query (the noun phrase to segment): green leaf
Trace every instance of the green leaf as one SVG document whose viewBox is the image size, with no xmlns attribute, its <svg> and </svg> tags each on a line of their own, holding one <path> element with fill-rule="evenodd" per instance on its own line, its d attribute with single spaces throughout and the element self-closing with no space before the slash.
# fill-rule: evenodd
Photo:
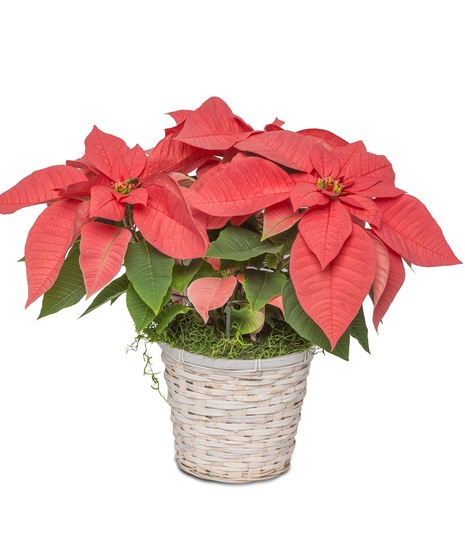
<svg viewBox="0 0 465 558">
<path fill-rule="evenodd" d="M 138 332 L 144 329 L 152 322 L 155 317 L 155 313 L 142 299 L 138 294 L 132 284 L 129 284 L 127 291 L 126 300 L 128 310 L 134 322 L 136 329 Z"/>
<path fill-rule="evenodd" d="M 187 288 L 194 278 L 196 279 L 204 277 L 216 277 L 221 275 L 218 272 L 214 270 L 210 264 L 204 260 L 200 259 L 194 259 L 187 265 L 175 264 L 173 268 L 172 284 L 174 289 L 181 293 Z"/>
<path fill-rule="evenodd" d="M 329 340 L 322 330 L 306 313 L 303 309 L 298 300 L 291 280 L 288 280 L 284 285 L 282 291 L 284 310 L 284 316 L 287 323 L 302 337 L 310 341 L 319 347 L 345 360 L 349 360 L 349 354 L 350 336 L 348 330 L 344 333 L 333 350 L 331 350 L 331 345 Z"/>
<path fill-rule="evenodd" d="M 172 273 L 172 285 L 174 289 L 181 293 L 185 290 L 202 265 L 203 261 L 200 259 L 193 259 L 186 265 L 178 264 L 174 265 Z"/>
<path fill-rule="evenodd" d="M 126 292 L 129 284 L 128 278 L 126 274 L 123 275 L 115 279 L 100 291 L 93 301 L 83 314 L 79 317 L 82 317 L 92 311 L 108 302 L 112 304 L 124 293 Z"/>
<path fill-rule="evenodd" d="M 272 243 L 280 247 L 279 254 L 282 256 L 289 255 L 295 240 L 297 232 L 297 224 L 293 228 L 274 236 L 269 239 Z"/>
<path fill-rule="evenodd" d="M 160 308 L 162 309 L 171 301 L 173 296 L 172 290 L 173 289 L 169 288 L 166 293 L 164 297 Z"/>
<path fill-rule="evenodd" d="M 271 269 L 273 269 L 277 267 L 279 263 L 279 258 L 274 254 L 267 254 L 265 257 L 265 262 L 267 266 Z"/>
<path fill-rule="evenodd" d="M 230 308 L 232 329 L 236 329 L 242 334 L 247 334 L 255 332 L 261 329 L 265 321 L 265 314 L 261 311 L 253 311 L 249 308 L 245 307 L 240 309 Z"/>
<path fill-rule="evenodd" d="M 161 310 L 155 319 L 157 332 L 163 331 L 171 322 L 177 315 L 186 313 L 193 310 L 191 309 L 193 308 L 185 306 L 181 304 L 174 304 Z"/>
<path fill-rule="evenodd" d="M 228 270 L 232 269 L 243 270 L 249 267 L 256 268 L 260 268 L 264 266 L 264 261 L 263 254 L 247 260 L 240 261 L 236 260 L 226 259 L 220 259 L 220 271 Z"/>
<path fill-rule="evenodd" d="M 370 353 L 368 337 L 368 330 L 364 314 L 363 307 L 361 307 L 357 315 L 352 322 L 349 328 L 350 335 L 355 338 L 366 352 Z"/>
<path fill-rule="evenodd" d="M 135 290 L 142 300 L 151 308 L 155 315 L 159 312 L 166 294 L 172 283 L 172 273 L 174 260 L 158 251 L 151 245 L 144 240 L 144 241 L 129 244 L 126 254 L 125 263 L 128 277 Z"/>
<path fill-rule="evenodd" d="M 79 242 L 76 242 L 69 252 L 63 264 L 59 274 L 53 286 L 44 294 L 39 318 L 55 313 L 67 307 L 75 305 L 85 296 L 86 292 L 82 272 L 79 265 Z"/>
<path fill-rule="evenodd" d="M 258 310 L 267 304 L 273 298 L 281 293 L 283 285 L 287 281 L 287 277 L 283 274 L 278 272 L 272 272 L 253 270 L 246 270 L 243 275 L 244 280 L 243 284 L 247 298 L 251 306 L 252 311 Z"/>
<path fill-rule="evenodd" d="M 244 261 L 259 255 L 267 253 L 278 253 L 282 246 L 275 246 L 269 241 L 262 242 L 259 234 L 243 228 L 231 226 L 224 229 L 215 241 L 213 241 L 207 253 L 208 257 L 225 259 L 229 259 L 237 261 Z"/>
</svg>

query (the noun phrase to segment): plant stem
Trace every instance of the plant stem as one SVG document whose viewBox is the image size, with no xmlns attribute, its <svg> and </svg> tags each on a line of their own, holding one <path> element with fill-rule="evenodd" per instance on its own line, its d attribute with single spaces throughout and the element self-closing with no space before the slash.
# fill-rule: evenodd
<svg viewBox="0 0 465 558">
<path fill-rule="evenodd" d="M 133 238 L 136 242 L 140 242 L 140 238 L 138 237 L 136 227 L 134 222 L 132 218 L 132 209 L 127 206 L 127 209 L 126 214 L 123 219 L 123 222 L 126 228 L 130 231 Z"/>
<path fill-rule="evenodd" d="M 230 338 L 231 324 L 231 308 L 229 300 L 226 304 L 226 338 L 228 339 Z"/>
</svg>

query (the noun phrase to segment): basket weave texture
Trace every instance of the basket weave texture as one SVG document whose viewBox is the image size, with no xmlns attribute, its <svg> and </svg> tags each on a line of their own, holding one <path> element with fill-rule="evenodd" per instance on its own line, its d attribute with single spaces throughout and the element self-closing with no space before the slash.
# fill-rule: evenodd
<svg viewBox="0 0 465 558">
<path fill-rule="evenodd" d="M 254 360 L 214 359 L 191 353 L 161 344 L 163 360 L 175 440 L 176 462 L 181 469 L 200 478 L 233 483 L 240 483 L 273 478 L 289 468 L 303 401 L 306 391 L 306 382 L 313 353 L 308 351 L 270 359 Z"/>
</svg>

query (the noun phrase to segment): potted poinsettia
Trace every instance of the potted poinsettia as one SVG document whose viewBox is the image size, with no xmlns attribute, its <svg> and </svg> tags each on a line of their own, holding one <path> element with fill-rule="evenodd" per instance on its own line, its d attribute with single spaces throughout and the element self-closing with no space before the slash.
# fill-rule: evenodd
<svg viewBox="0 0 465 558">
<path fill-rule="evenodd" d="M 178 465 L 197 476 L 240 483 L 275 476 L 289 467 L 310 362 L 316 347 L 348 360 L 351 337 L 369 351 L 364 302 L 371 298 L 372 319 L 376 330 L 405 280 L 404 265 L 439 266 L 459 264 L 437 223 L 421 201 L 396 186 L 392 166 L 386 157 L 370 153 L 361 141 L 350 143 L 326 130 L 307 128 L 297 132 L 286 130 L 279 119 L 256 131 L 217 97 L 210 98 L 197 109 L 171 112 L 175 124 L 153 148 L 128 147 L 124 141 L 94 127 L 86 139 L 84 157 L 34 172 L 0 196 L 0 213 L 11 213 L 27 205 L 46 204 L 27 236 L 24 255 L 29 293 L 27 306 L 43 295 L 40 317 L 52 314 L 93 296 L 83 315 L 124 296 L 139 339 L 160 343 L 172 408 Z"/>
</svg>

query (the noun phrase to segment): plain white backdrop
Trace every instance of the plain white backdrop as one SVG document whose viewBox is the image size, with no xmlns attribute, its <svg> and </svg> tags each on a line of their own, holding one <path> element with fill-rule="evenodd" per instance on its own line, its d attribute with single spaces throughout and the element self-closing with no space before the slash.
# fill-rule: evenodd
<svg viewBox="0 0 465 558">
<path fill-rule="evenodd" d="M 377 334 L 371 327 L 371 356 L 353 344 L 350 363 L 322 354 L 314 358 L 291 470 L 273 481 L 237 486 L 200 481 L 177 470 L 168 408 L 143 374 L 142 353 L 126 352 L 135 334 L 123 300 L 78 320 L 86 303 L 37 322 L 40 301 L 25 310 L 26 280 L 21 258 L 27 232 L 41 206 L 0 217 L 0 555 L 5 558 L 103 558 L 170 556 L 203 557 L 262 556 L 463 558 L 465 554 L 465 368 L 463 364 L 464 266 L 430 269 L 414 268 Z M 25 1 L 7 3 L 1 10 L 0 192 L 6 190 L 34 170 L 81 156 L 92 125 L 145 148 L 152 148 L 172 122 L 166 112 L 197 107 L 212 94 L 222 97 L 249 124 L 259 129 L 278 116 L 291 131 L 311 127 L 326 128 L 350 141 L 363 140 L 370 152 L 387 155 L 396 172 L 396 184 L 427 204 L 459 259 L 465 259 L 464 195 L 464 124 L 463 25 L 457 1 L 386 3 L 370 1 L 199 2 L 83 1 L 75 4 Z M 152 349 L 155 368 L 162 370 L 157 350 Z"/>
</svg>

